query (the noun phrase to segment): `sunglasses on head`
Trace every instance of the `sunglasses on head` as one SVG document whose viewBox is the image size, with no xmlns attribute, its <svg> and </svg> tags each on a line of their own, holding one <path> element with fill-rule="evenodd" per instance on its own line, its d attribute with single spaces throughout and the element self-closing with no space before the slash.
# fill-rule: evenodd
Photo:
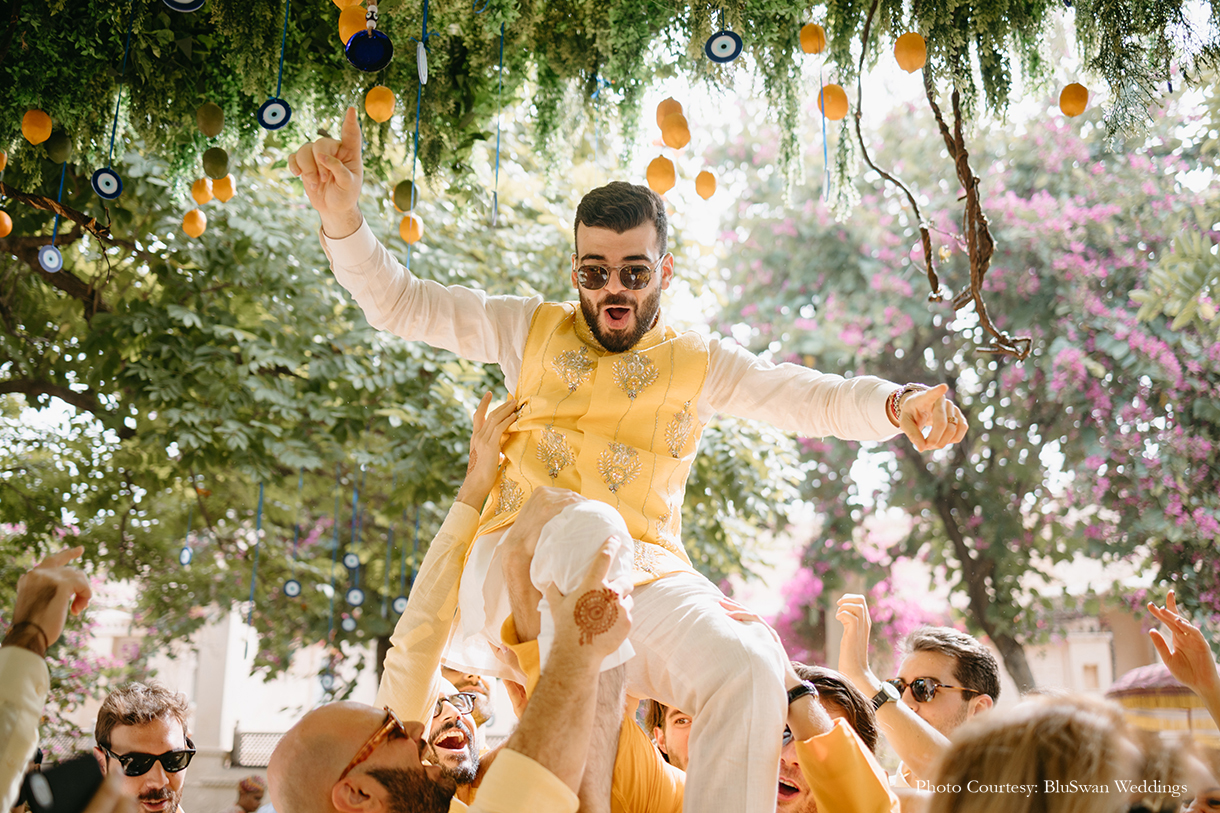
<svg viewBox="0 0 1220 813">
<path fill-rule="evenodd" d="M 943 684 L 930 677 L 919 677 L 908 683 L 903 678 L 894 678 L 886 681 L 897 688 L 900 696 L 910 687 L 913 698 L 918 702 L 930 702 L 935 696 L 938 689 L 946 689 L 969 693 L 968 700 L 971 696 L 982 694 L 980 691 L 962 687 Z"/>
<path fill-rule="evenodd" d="M 165 772 L 170 773 L 177 773 L 187 768 L 196 752 L 194 744 L 188 736 L 186 740 L 187 748 L 183 750 L 173 750 L 158 755 L 135 752 L 124 754 L 116 754 L 107 747 L 99 745 L 103 752 L 120 763 L 125 775 L 130 777 L 141 776 L 150 771 L 155 763 L 160 762 Z"/>
<path fill-rule="evenodd" d="M 342 781 L 355 767 L 369 758 L 374 750 L 391 739 L 408 737 L 407 729 L 394 712 L 387 706 L 382 708 L 386 713 L 386 718 L 383 723 L 363 744 L 338 778 Z"/>
<path fill-rule="evenodd" d="M 617 271 L 621 285 L 628 290 L 640 290 L 647 286 L 656 270 L 668 254 L 651 266 L 646 264 L 634 263 L 617 266 L 606 266 L 591 264 L 582 264 L 577 269 L 577 279 L 580 286 L 588 290 L 597 290 L 603 288 L 608 282 L 612 274 Z"/>
</svg>

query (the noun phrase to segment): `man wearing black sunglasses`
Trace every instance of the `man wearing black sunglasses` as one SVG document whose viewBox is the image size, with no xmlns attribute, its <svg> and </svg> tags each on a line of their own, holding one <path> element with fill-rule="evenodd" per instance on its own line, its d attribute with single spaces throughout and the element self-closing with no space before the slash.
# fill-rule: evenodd
<svg viewBox="0 0 1220 813">
<path fill-rule="evenodd" d="M 447 664 L 487 675 L 509 676 L 490 648 L 499 640 L 507 602 L 498 549 L 528 496 L 539 487 L 564 488 L 614 507 L 634 540 L 625 562 L 634 575 L 638 622 L 629 644 L 642 655 L 627 663 L 630 691 L 686 710 L 709 721 L 691 739 L 690 787 L 685 810 L 764 810 L 773 804 L 783 718 L 783 651 L 768 635 L 724 621 L 718 588 L 696 572 L 681 542 L 681 507 L 702 431 L 716 412 L 760 420 L 805 436 L 879 441 L 903 432 L 920 452 L 959 442 L 967 430 L 963 413 L 945 397 L 947 386 L 900 385 L 864 375 L 846 379 L 791 364 L 772 364 L 729 342 L 671 328 L 662 315 L 661 292 L 672 284 L 675 258 L 668 253 L 665 202 L 648 188 L 617 181 L 588 193 L 577 207 L 570 277 L 578 302 L 547 303 L 541 297 L 489 296 L 481 291 L 417 279 L 376 240 L 358 209 L 363 174 L 360 131 L 354 108 L 347 111 L 340 140 L 326 138 L 304 145 L 288 161 L 322 220 L 322 240 L 337 280 L 355 297 L 372 326 L 449 350 L 475 362 L 498 364 L 521 410 L 503 449 L 505 461 L 460 580 L 461 626 Z M 606 537 L 571 540 L 572 561 Z M 621 670 L 601 680 L 607 697 L 623 683 Z M 609 765 L 590 774 L 610 777 Z M 629 656 L 626 648 L 606 669 Z"/>
<path fill-rule="evenodd" d="M 106 698 L 99 712 L 95 729 L 96 746 L 94 752 L 104 773 L 119 775 L 124 794 L 136 799 L 140 813 L 179 813 L 186 771 L 195 753 L 195 748 L 187 734 L 186 722 L 189 711 L 186 699 L 156 683 L 131 682 L 120 686 Z"/>
</svg>

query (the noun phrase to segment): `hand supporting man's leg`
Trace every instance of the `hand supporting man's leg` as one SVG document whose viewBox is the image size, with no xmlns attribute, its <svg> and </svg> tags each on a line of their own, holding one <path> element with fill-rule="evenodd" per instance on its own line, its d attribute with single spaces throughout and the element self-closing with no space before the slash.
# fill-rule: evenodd
<svg viewBox="0 0 1220 813">
<path fill-rule="evenodd" d="M 626 696 L 626 665 L 620 665 L 600 673 L 598 683 L 598 696 L 593 729 L 590 733 L 589 750 L 581 786 L 578 792 L 580 803 L 579 813 L 610 813 L 614 766 L 617 758 L 619 733 L 621 728 Z"/>
</svg>

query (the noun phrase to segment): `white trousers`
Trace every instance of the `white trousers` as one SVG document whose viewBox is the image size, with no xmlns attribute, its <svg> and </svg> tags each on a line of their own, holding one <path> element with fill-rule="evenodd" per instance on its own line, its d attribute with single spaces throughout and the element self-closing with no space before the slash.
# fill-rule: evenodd
<svg viewBox="0 0 1220 813">
<path fill-rule="evenodd" d="M 648 697 L 692 715 L 684 812 L 767 813 L 775 810 L 782 734 L 787 711 L 783 678 L 787 656 L 764 625 L 733 621 L 719 604 L 724 595 L 705 576 L 683 571 L 634 588 L 630 641 L 636 656 L 627 661 L 628 693 L 634 696 Z M 498 643 L 499 625 L 507 615 L 507 601 L 497 550 L 500 534 L 477 539 L 463 575 L 459 601 L 466 640 L 455 640 L 446 661 L 477 669 L 478 651 L 490 653 L 489 639 Z M 611 510 L 600 525 L 584 502 L 567 508 L 543 528 L 530 575 L 540 591 L 539 573 L 566 574 L 553 581 L 579 580 L 604 540 L 621 528 L 621 520 Z M 611 573 L 619 574 L 633 560 L 631 546 L 623 546 Z M 585 508 L 578 523 L 571 514 L 583 504 Z M 502 665 L 492 661 L 490 674 Z"/>
</svg>

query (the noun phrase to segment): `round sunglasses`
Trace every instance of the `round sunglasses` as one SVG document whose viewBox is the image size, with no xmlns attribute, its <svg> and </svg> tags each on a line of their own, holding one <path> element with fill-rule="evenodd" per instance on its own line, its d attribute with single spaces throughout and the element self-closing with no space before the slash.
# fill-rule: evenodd
<svg viewBox="0 0 1220 813">
<path fill-rule="evenodd" d="M 105 754 L 119 762 L 125 775 L 130 777 L 141 776 L 150 771 L 155 763 L 160 762 L 166 773 L 176 773 L 184 770 L 188 767 L 196 752 L 194 744 L 188 736 L 186 740 L 187 748 L 183 750 L 176 750 L 168 751 L 158 755 L 136 752 L 124 754 L 117 754 L 105 746 L 98 746 Z"/>
<path fill-rule="evenodd" d="M 903 678 L 895 678 L 885 681 L 897 688 L 900 697 L 905 691 L 909 687 L 915 700 L 922 703 L 930 702 L 935 696 L 938 689 L 946 689 L 970 693 L 970 697 L 981 694 L 981 691 L 962 687 L 943 684 L 930 677 L 919 677 L 908 683 Z"/>
<path fill-rule="evenodd" d="M 576 271 L 579 286 L 587 290 L 598 290 L 605 287 L 613 273 L 617 271 L 621 285 L 628 290 L 640 290 L 647 286 L 656 270 L 665 261 L 666 253 L 653 265 L 634 263 L 617 266 L 605 266 L 590 264 L 581 264 Z"/>
</svg>

